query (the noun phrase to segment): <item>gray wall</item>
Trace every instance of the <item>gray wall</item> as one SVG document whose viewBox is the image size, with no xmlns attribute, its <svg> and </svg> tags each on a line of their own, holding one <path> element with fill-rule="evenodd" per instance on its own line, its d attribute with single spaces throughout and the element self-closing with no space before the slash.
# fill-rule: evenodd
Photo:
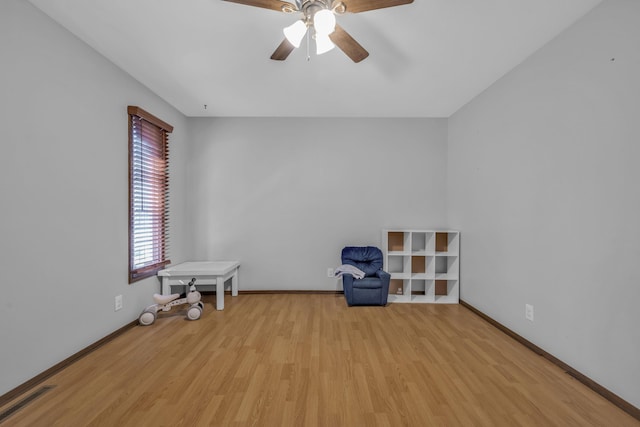
<svg viewBox="0 0 640 427">
<path fill-rule="evenodd" d="M 341 289 L 341 282 L 327 278 L 327 268 L 340 265 L 340 250 L 346 245 L 380 245 L 382 227 L 443 227 L 446 223 L 445 197 L 446 185 L 446 120 L 438 119 L 221 119 L 189 119 L 192 142 L 189 191 L 195 255 L 199 259 L 235 258 L 241 260 L 240 285 L 243 290 L 272 290 L 276 289 L 329 290 Z"/>
<path fill-rule="evenodd" d="M 640 251 L 640 194 L 638 190 L 640 150 L 640 2 L 633 0 L 607 1 L 451 117 L 449 123 L 448 216 L 451 227 L 462 229 L 461 298 L 635 405 L 640 407 L 640 309 L 640 271 L 636 262 Z M 525 303 L 534 304 L 535 322 L 525 320 Z"/>
<path fill-rule="evenodd" d="M 2 130 L 2 153 L 0 157 L 0 263 L 2 296 L 0 302 L 0 395 L 8 391 L 137 318 L 143 307 L 152 303 L 151 295 L 159 290 L 159 281 L 153 278 L 128 286 L 128 181 L 127 104 L 139 105 L 175 126 L 172 138 L 172 196 L 173 214 L 171 236 L 173 261 L 187 259 L 184 237 L 186 118 L 25 1 L 1 0 L 0 5 L 0 126 Z M 123 294 L 124 308 L 114 313 L 114 296 Z"/>
</svg>

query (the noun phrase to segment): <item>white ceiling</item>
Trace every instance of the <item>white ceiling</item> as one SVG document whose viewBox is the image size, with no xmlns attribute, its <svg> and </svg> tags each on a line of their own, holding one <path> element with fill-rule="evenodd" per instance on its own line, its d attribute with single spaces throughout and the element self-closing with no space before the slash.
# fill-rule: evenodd
<svg viewBox="0 0 640 427">
<path fill-rule="evenodd" d="M 371 55 L 361 63 L 354 63 L 338 49 L 321 56 L 312 55 L 308 62 L 304 43 L 283 62 L 269 60 L 270 55 L 283 39 L 282 28 L 294 22 L 297 17 L 274 11 L 217 0 L 28 0 L 187 116 L 342 117 L 448 117 L 518 64 L 597 5 L 601 0 L 416 0 L 412 4 L 337 17 L 339 22 Z"/>
</svg>

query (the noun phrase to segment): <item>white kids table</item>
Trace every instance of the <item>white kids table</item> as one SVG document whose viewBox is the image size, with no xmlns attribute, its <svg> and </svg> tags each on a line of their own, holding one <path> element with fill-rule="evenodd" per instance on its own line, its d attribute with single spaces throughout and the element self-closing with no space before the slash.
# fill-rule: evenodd
<svg viewBox="0 0 640 427">
<path fill-rule="evenodd" d="M 240 265 L 239 261 L 200 261 L 198 262 L 186 262 L 158 271 L 157 275 L 161 278 L 162 294 L 168 296 L 171 292 L 171 285 L 186 285 L 192 278 L 196 278 L 195 285 L 216 285 L 216 310 L 224 310 L 224 285 L 227 280 L 231 279 L 231 292 L 234 297 L 238 295 L 238 270 Z"/>
</svg>

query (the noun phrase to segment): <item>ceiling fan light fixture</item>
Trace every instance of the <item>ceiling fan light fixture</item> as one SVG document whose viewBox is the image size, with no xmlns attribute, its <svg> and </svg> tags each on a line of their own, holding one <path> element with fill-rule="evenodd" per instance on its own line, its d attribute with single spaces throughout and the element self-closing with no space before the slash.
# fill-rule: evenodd
<svg viewBox="0 0 640 427">
<path fill-rule="evenodd" d="M 300 46 L 301 42 L 305 35 L 307 31 L 307 26 L 304 21 L 298 20 L 293 24 L 283 29 L 283 32 L 286 38 L 291 44 L 297 48 Z"/>
<path fill-rule="evenodd" d="M 226 1 L 288 13 L 301 13 L 303 18 L 292 25 L 283 29 L 285 38 L 271 55 L 271 60 L 284 61 L 294 49 L 299 48 L 303 38 L 307 34 L 307 52 L 309 48 L 309 42 L 312 26 L 316 41 L 317 54 L 322 54 L 332 49 L 336 46 L 346 54 L 353 62 L 358 63 L 368 57 L 369 53 L 350 35 L 340 26 L 336 24 L 336 15 L 341 15 L 347 13 L 357 13 L 409 4 L 415 0 L 222 0 Z"/>
<path fill-rule="evenodd" d="M 313 18 L 314 27 L 317 34 L 320 34 L 328 36 L 330 34 L 335 30 L 336 23 L 336 19 L 334 14 L 331 10 L 327 9 L 323 9 L 317 12 L 316 12 Z"/>
<path fill-rule="evenodd" d="M 316 32 L 315 38 L 316 46 L 316 54 L 319 55 L 323 54 L 335 48 L 335 44 L 329 38 L 328 34 L 320 34 Z"/>
</svg>

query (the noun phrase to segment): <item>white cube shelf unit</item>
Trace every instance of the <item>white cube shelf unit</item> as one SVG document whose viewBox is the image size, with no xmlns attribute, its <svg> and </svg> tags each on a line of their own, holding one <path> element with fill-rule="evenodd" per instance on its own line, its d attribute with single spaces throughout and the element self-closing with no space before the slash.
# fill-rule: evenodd
<svg viewBox="0 0 640 427">
<path fill-rule="evenodd" d="M 384 270 L 391 274 L 388 302 L 411 303 L 445 303 L 454 304 L 459 302 L 459 258 L 460 236 L 459 231 L 383 229 L 382 242 L 384 261 Z"/>
</svg>

